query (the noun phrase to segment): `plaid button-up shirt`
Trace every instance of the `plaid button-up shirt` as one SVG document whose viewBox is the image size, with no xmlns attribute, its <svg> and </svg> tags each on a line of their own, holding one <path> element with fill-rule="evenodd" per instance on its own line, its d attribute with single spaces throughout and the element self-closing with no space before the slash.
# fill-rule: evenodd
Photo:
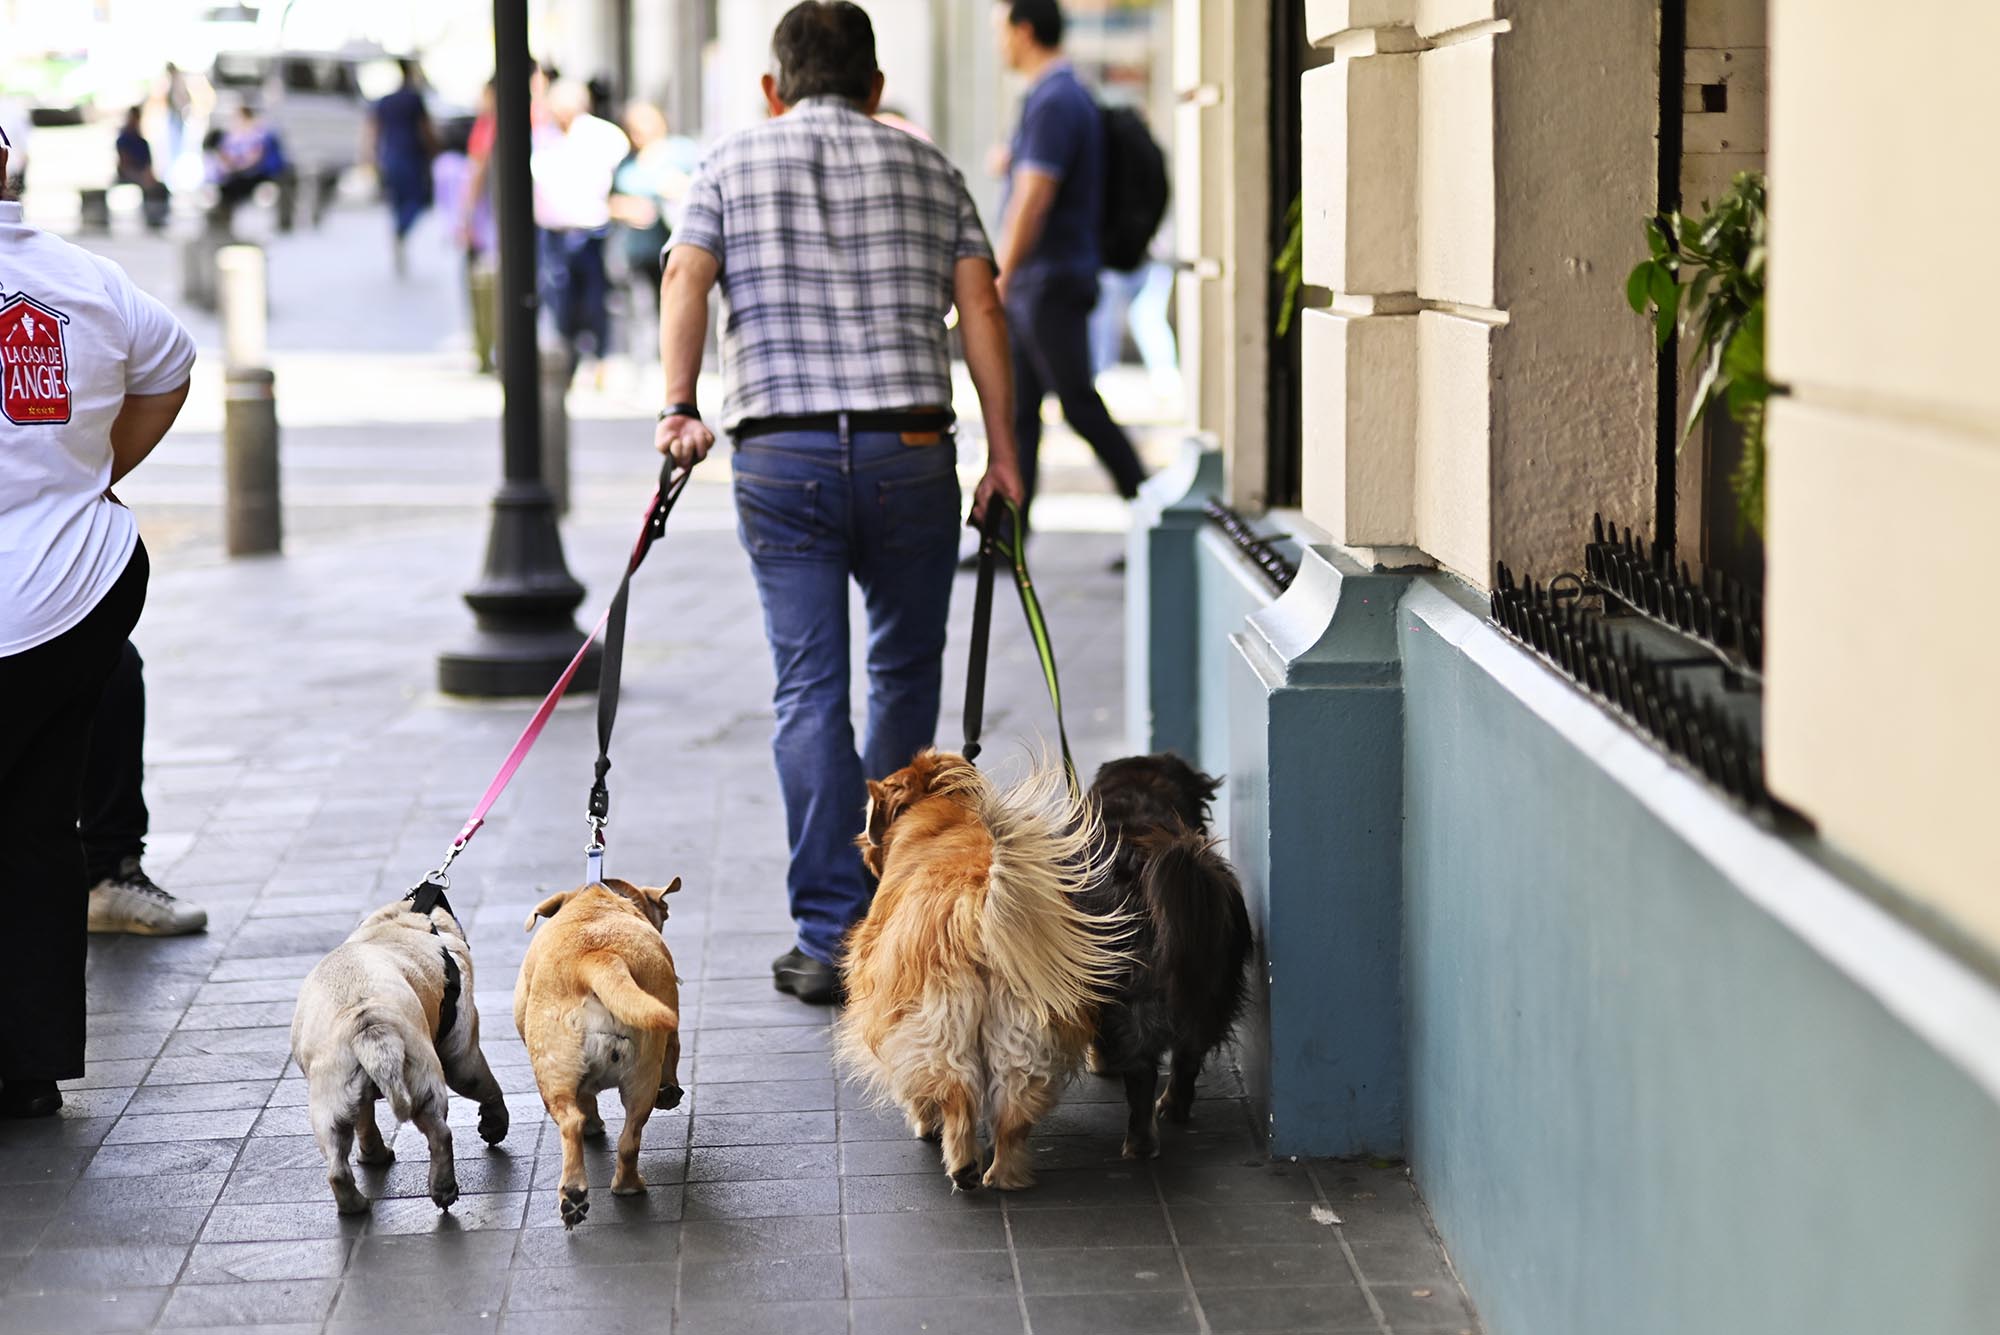
<svg viewBox="0 0 2000 1335">
<path fill-rule="evenodd" d="M 747 418 L 950 405 L 952 394 L 945 314 L 953 302 L 953 269 L 960 258 L 992 258 L 991 249 L 961 175 L 938 149 L 900 130 L 877 123 L 842 98 L 809 98 L 780 116 L 725 138 L 709 152 L 691 184 L 686 211 L 667 248 L 694 245 L 719 261 L 725 431 Z"/>
</svg>

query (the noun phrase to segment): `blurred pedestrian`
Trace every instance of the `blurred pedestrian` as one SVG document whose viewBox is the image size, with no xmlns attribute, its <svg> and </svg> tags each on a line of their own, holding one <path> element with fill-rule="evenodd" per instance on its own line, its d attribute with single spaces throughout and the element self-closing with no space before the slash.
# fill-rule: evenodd
<svg viewBox="0 0 2000 1335">
<path fill-rule="evenodd" d="M 686 212 L 671 241 L 662 293 L 661 347 L 667 394 L 656 445 L 685 465 L 705 457 L 715 438 L 694 403 L 712 289 L 721 285 L 725 397 L 719 425 L 734 438 L 733 481 L 741 541 L 749 552 L 776 671 L 774 752 L 791 845 L 787 885 L 797 945 L 773 961 L 774 986 L 807 1002 L 829 1003 L 837 994 L 836 961 L 847 931 L 867 912 L 871 891 L 854 840 L 866 800 L 863 775 L 888 776 L 934 739 L 961 507 L 951 416 L 951 357 L 944 317 L 952 305 L 986 428 L 989 466 L 973 497 L 975 515 L 1001 496 L 1018 501 L 1006 332 L 987 239 L 960 174 L 934 146 L 874 119 L 883 85 L 868 15 L 847 0 L 805 0 L 783 15 L 772 40 L 776 71 L 761 81 L 772 118 L 721 141 L 696 172 Z M 850 713 L 849 581 L 858 583 L 867 609 L 868 735 L 858 755 Z"/>
<path fill-rule="evenodd" d="M 142 130 L 144 106 L 132 106 L 115 140 L 116 165 L 114 178 L 117 183 L 137 185 L 142 191 L 144 220 L 149 229 L 157 231 L 164 227 L 168 219 L 168 191 L 155 170 L 153 152 Z"/>
<path fill-rule="evenodd" d="M 1134 498 L 1146 474 L 1129 438 L 1112 418 L 1093 384 L 1088 321 L 1097 299 L 1106 154 L 1101 111 L 1062 52 L 1063 14 L 1057 0 L 1003 0 L 995 6 L 1001 52 L 1007 66 L 1031 81 L 1003 164 L 1006 177 L 998 251 L 999 281 L 1011 331 L 1016 383 L 1015 426 L 1021 454 L 1023 480 L 1031 500 L 1036 484 L 1042 400 L 1051 389 L 1057 395 L 1066 421 L 1092 447 L 1123 497 Z"/>
<path fill-rule="evenodd" d="M 623 125 L 633 148 L 613 176 L 610 212 L 618 224 L 635 342 L 640 328 L 645 328 L 646 360 L 657 355 L 657 322 L 641 320 L 656 315 L 663 264 L 662 253 L 685 203 L 690 179 L 699 162 L 699 149 L 690 138 L 670 134 L 665 114 L 650 104 L 636 101 L 626 108 Z"/>
<path fill-rule="evenodd" d="M 401 84 L 374 105 L 369 121 L 375 168 L 392 215 L 394 269 L 399 277 L 407 272 L 406 241 L 417 220 L 434 203 L 432 163 L 439 150 L 438 138 L 421 89 L 419 71 L 414 60 L 400 60 Z"/>
<path fill-rule="evenodd" d="M 277 181 L 285 168 L 284 152 L 276 132 L 261 121 L 254 107 L 246 103 L 238 108 L 233 124 L 226 130 L 209 132 L 213 141 L 212 180 L 225 216 L 229 216 L 263 184 Z"/>
<path fill-rule="evenodd" d="M 90 887 L 87 925 L 90 932 L 152 936 L 184 935 L 205 929 L 206 911 L 182 902 L 152 881 L 142 866 L 150 818 L 143 794 L 145 691 L 142 657 L 128 639 L 99 699 L 91 727 L 78 821 L 84 851 L 85 883 Z"/>
<path fill-rule="evenodd" d="M 173 61 L 166 63 L 159 90 L 159 95 L 166 115 L 167 133 L 167 159 L 170 167 L 178 162 L 185 147 L 186 126 L 195 102 L 189 79 Z"/>
<path fill-rule="evenodd" d="M 91 722 L 144 602 L 149 566 L 134 518 L 108 491 L 163 439 L 186 397 L 195 351 L 192 338 L 164 306 L 138 289 L 118 266 L 25 224 L 18 203 L 0 203 L 0 259 L 10 293 L 0 304 L 0 640 L 0 694 L 9 715 L 0 732 L 0 885 L 7 897 L 8 931 L 0 950 L 0 1117 L 49 1117 L 62 1107 L 56 1081 L 84 1075 L 87 882 L 77 822 Z M 5 176 L 9 146 L 0 132 L 0 180 Z"/>
<path fill-rule="evenodd" d="M 536 222 L 540 232 L 542 300 L 569 355 L 569 375 L 573 376 L 586 348 L 599 360 L 609 352 L 608 276 L 604 251 L 611 224 L 610 198 L 614 176 L 631 147 L 620 128 L 589 113 L 589 93 L 583 85 L 561 80 L 550 87 L 546 100 L 549 119 L 554 129 L 535 148 L 531 158 Z"/>
</svg>

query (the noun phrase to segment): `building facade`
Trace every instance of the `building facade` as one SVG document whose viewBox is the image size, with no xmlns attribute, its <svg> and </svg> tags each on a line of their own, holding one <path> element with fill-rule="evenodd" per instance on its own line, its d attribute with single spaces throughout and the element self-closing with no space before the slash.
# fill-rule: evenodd
<svg viewBox="0 0 2000 1335">
<path fill-rule="evenodd" d="M 1997 16 L 1981 6 L 1930 0 L 1898 23 L 1938 40 L 1892 45 L 1850 0 L 1305 0 L 1301 8 L 1176 0 L 1178 309 L 1197 435 L 1179 468 L 1147 488 L 1130 550 L 1128 704 L 1133 747 L 1179 749 L 1228 778 L 1226 832 L 1259 925 L 1261 1005 L 1245 1053 L 1274 1153 L 1404 1156 L 1492 1332 L 1962 1331 L 1990 1327 L 2000 1303 L 2000 875 L 1981 841 L 2000 729 L 1995 636 L 1971 598 L 2000 551 L 2000 408 L 1964 260 L 1994 214 L 1995 187 L 1966 151 Z M 1647 252 L 1644 219 L 1678 205 L 1696 215 L 1745 169 L 1769 173 L 1767 520 L 1753 561 L 1718 486 L 1727 432 L 1679 436 L 1695 378 L 1626 303 L 1626 275 Z M 1294 134 L 1307 292 L 1289 388 L 1272 273 Z M 1741 636 L 1673 637 L 1674 598 L 1628 614 L 1599 592 L 1626 566 L 1701 609 L 1730 601 Z M 1297 395 L 1296 484 L 1290 482 L 1273 395 Z M 1586 649 L 1604 636 L 1622 647 L 1601 681 Z M 1506 631 L 1507 609 L 1535 608 L 1525 640 Z M 1298 124 L 1272 119 L 1296 79 Z M 1593 549 L 1595 516 L 1619 528 Z"/>
</svg>

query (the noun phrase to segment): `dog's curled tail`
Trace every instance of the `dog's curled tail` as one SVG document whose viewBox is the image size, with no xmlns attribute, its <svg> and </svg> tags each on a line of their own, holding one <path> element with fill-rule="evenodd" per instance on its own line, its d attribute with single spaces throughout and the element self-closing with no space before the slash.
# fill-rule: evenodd
<svg viewBox="0 0 2000 1335">
<path fill-rule="evenodd" d="M 1002 794 L 980 777 L 973 791 L 978 813 L 995 841 L 982 929 L 982 944 L 991 968 L 1041 1025 L 1083 1023 L 1113 991 L 1128 959 L 1118 947 L 1129 924 L 1122 918 L 1093 915 L 1080 906 L 1077 898 L 1103 875 L 1097 854 L 1103 842 L 1096 805 L 1070 788 L 1061 769 L 1043 762 L 1024 781 Z"/>
<path fill-rule="evenodd" d="M 611 952 L 596 952 L 583 957 L 578 963 L 578 975 L 616 1020 L 634 1029 L 655 1032 L 669 1032 L 678 1028 L 678 1014 L 641 987 L 633 977 L 624 959 Z"/>
<path fill-rule="evenodd" d="M 1217 852 L 1215 840 L 1199 832 L 1182 829 L 1141 838 L 1135 844 L 1142 857 L 1143 898 L 1153 926 L 1153 958 L 1149 963 L 1177 1008 L 1230 1022 L 1241 1003 L 1243 966 L 1249 950 L 1251 931 L 1239 881 L 1231 865 Z"/>
<path fill-rule="evenodd" d="M 399 1123 L 413 1120 L 414 1101 L 407 1074 L 408 1054 L 398 1029 L 391 1023 L 372 1015 L 364 1009 L 356 1014 L 352 1050 L 356 1061 L 388 1104 Z"/>
</svg>

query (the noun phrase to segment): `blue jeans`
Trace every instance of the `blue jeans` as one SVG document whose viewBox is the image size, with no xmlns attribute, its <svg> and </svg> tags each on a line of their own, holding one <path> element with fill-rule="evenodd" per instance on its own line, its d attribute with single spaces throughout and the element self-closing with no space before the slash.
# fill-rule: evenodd
<svg viewBox="0 0 2000 1335">
<path fill-rule="evenodd" d="M 853 841 L 863 828 L 867 777 L 885 777 L 933 742 L 939 715 L 942 663 L 961 512 L 951 436 L 929 445 L 905 445 L 895 432 L 793 432 L 758 436 L 737 445 L 733 462 L 740 539 L 751 558 L 776 672 L 774 756 L 786 812 L 790 854 L 787 888 L 800 948 L 817 959 L 836 962 L 845 933 L 866 914 L 873 891 Z M 867 617 L 868 723 L 859 754 L 850 715 L 849 578 L 863 591 Z"/>
</svg>

